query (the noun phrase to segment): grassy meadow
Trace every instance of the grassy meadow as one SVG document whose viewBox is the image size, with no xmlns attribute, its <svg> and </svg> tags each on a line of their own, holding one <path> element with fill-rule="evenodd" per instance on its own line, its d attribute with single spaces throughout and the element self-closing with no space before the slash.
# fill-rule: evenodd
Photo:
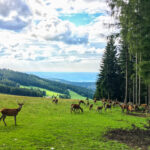
<svg viewBox="0 0 150 150">
<path fill-rule="evenodd" d="M 101 103 L 94 104 L 93 110 L 89 111 L 88 106 L 80 105 L 84 109 L 84 113 L 70 113 L 70 104 L 79 102 L 76 100 L 59 100 L 58 104 L 54 104 L 51 100 L 47 98 L 43 98 L 27 97 L 7 95 L 0 94 L 0 108 L 16 108 L 17 104 L 16 100 L 20 101 L 24 101 L 24 105 L 22 109 L 19 113 L 17 117 L 17 126 L 14 125 L 14 117 L 7 117 L 5 121 L 7 125 L 5 128 L 3 121 L 1 119 L 0 126 L 0 150 L 132 150 L 132 148 L 127 146 L 128 145 L 112 140 L 108 140 L 102 136 L 111 128 L 112 129 L 123 127 L 121 128 L 130 128 L 133 123 L 138 127 L 142 128 L 142 123 L 146 123 L 146 118 L 131 116 L 122 113 L 119 107 L 111 109 L 113 111 L 107 110 L 106 113 L 103 109 L 102 113 L 96 112 L 96 107 Z M 90 103 L 94 103 L 91 100 Z"/>
<path fill-rule="evenodd" d="M 69 90 L 69 93 L 71 97 L 71 99 L 76 99 L 85 100 L 87 98 L 85 97 L 84 97 L 73 91 Z"/>
<path fill-rule="evenodd" d="M 46 96 L 50 96 L 50 97 L 54 96 L 63 95 L 63 94 L 57 92 L 51 91 L 46 89 L 33 86 L 21 86 L 23 85 L 19 86 L 22 88 L 26 88 L 31 89 L 31 88 L 36 89 L 40 89 L 38 90 L 45 91 L 46 92 Z M 71 99 L 77 99 L 84 100 L 87 98 L 85 97 L 84 97 L 73 91 L 69 90 L 69 93 L 71 97 Z"/>
<path fill-rule="evenodd" d="M 51 91 L 46 89 L 33 86 L 25 86 L 21 85 L 21 86 L 19 87 L 24 88 L 32 89 L 30 88 L 34 89 L 38 89 L 42 91 L 45 91 L 46 92 L 46 96 L 53 96 L 64 95 L 62 94 L 57 92 Z"/>
</svg>

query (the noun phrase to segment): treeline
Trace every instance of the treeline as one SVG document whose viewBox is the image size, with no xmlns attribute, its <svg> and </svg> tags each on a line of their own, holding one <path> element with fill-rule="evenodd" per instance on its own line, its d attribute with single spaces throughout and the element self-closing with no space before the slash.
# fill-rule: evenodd
<svg viewBox="0 0 150 150">
<path fill-rule="evenodd" d="M 86 97 L 93 98 L 93 91 L 90 90 L 85 88 L 71 85 L 58 82 L 54 81 L 49 81 L 51 80 L 41 78 L 34 75 L 30 75 L 25 73 L 17 72 L 10 70 L 5 69 L 1 69 L 0 72 L 0 76 L 1 82 L 4 82 L 4 80 L 10 81 L 15 84 L 15 83 L 17 84 L 16 87 L 19 83 L 19 85 L 30 86 L 34 86 L 46 89 L 57 92 L 61 93 L 69 97 L 70 96 L 68 90 L 69 89 L 74 91 L 81 95 Z"/>
<path fill-rule="evenodd" d="M 16 95 L 27 96 L 38 97 L 42 97 L 46 95 L 45 91 L 36 90 L 32 89 L 21 88 L 17 87 L 7 86 L 3 84 L 0 84 L 0 92 L 2 93 Z"/>
<path fill-rule="evenodd" d="M 98 99 L 102 98 L 117 99 L 125 103 L 129 102 L 129 101 L 135 104 L 146 103 L 150 104 L 150 45 L 150 0 L 144 0 L 135 1 L 129 0 L 130 1 L 119 0 L 109 0 L 108 2 L 110 6 L 112 11 L 112 15 L 119 21 L 115 25 L 119 28 L 120 33 L 109 36 L 107 44 L 100 68 L 99 79 L 98 77 L 96 91 L 94 96 Z M 115 40 L 119 41 L 119 44 L 115 45 Z"/>
</svg>

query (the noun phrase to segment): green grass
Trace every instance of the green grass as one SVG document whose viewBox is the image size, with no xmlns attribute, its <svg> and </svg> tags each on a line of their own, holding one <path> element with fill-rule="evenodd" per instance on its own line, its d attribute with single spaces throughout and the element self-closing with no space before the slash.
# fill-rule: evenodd
<svg viewBox="0 0 150 150">
<path fill-rule="evenodd" d="M 75 100 L 59 100 L 57 105 L 52 103 L 51 100 L 45 98 L 13 96 L 9 95 L 4 95 L 0 94 L 0 109 L 4 107 L 7 108 L 17 108 L 16 99 L 20 101 L 26 101 L 22 109 L 19 113 L 17 117 L 17 126 L 14 125 L 14 121 L 13 117 L 7 117 L 6 120 L 7 126 L 6 128 L 1 120 L 0 125 L 0 150 L 50 150 L 54 148 L 54 150 L 133 150 L 125 144 L 110 140 L 106 140 L 103 136 L 109 128 L 131 128 L 131 124 L 134 123 L 137 127 L 142 127 L 141 123 L 146 123 L 146 119 L 140 117 L 128 116 L 125 114 L 121 113 L 120 108 L 114 108 L 111 113 L 110 109 L 106 112 L 99 113 L 95 111 L 96 107 L 101 104 L 98 102 L 90 112 L 86 106 L 82 105 L 80 106 L 84 109 L 84 113 L 70 113 L 70 104 L 78 102 Z"/>
<path fill-rule="evenodd" d="M 87 98 L 85 97 L 84 97 L 73 91 L 69 90 L 69 91 L 71 98 L 72 99 L 76 99 L 85 100 Z"/>
<path fill-rule="evenodd" d="M 26 88 L 31 89 L 31 88 L 36 89 L 40 89 L 41 91 L 45 91 L 46 92 L 46 96 L 54 96 L 63 95 L 63 94 L 56 92 L 55 92 L 45 89 L 33 86 L 21 86 L 23 85 L 19 86 L 22 88 Z M 73 99 L 77 99 L 84 100 L 87 98 L 80 95 L 73 91 L 69 90 L 69 92 L 72 100 Z"/>
<path fill-rule="evenodd" d="M 64 95 L 62 94 L 57 92 L 51 91 L 46 89 L 33 86 L 21 86 L 23 85 L 19 86 L 22 88 L 26 88 L 31 89 L 31 88 L 36 89 L 40 89 L 38 90 L 45 91 L 46 92 L 46 96 L 53 96 Z"/>
</svg>

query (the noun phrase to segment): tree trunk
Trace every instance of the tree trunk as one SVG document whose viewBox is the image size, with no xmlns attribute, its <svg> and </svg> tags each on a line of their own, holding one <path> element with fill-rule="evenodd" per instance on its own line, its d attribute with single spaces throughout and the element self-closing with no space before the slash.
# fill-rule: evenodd
<svg viewBox="0 0 150 150">
<path fill-rule="evenodd" d="M 148 105 L 150 105 L 150 83 L 148 86 Z"/>
<path fill-rule="evenodd" d="M 125 90 L 125 98 L 124 103 L 127 104 L 128 90 L 128 52 L 126 50 L 126 75 L 125 73 L 126 82 L 125 87 L 126 85 Z"/>
<path fill-rule="evenodd" d="M 138 99 L 138 103 L 140 106 L 141 100 L 141 77 L 139 73 L 139 93 L 138 97 L 139 95 Z M 139 60 L 141 63 L 141 53 L 140 56 L 140 60 Z"/>
<path fill-rule="evenodd" d="M 134 82 L 134 77 L 133 79 L 133 104 L 135 104 L 135 95 Z"/>
<path fill-rule="evenodd" d="M 137 104 L 137 95 L 138 97 L 137 93 L 138 95 L 137 87 L 138 83 L 137 82 L 138 82 L 137 77 L 137 52 L 136 54 L 136 87 L 135 92 L 136 96 L 135 94 L 136 106 Z"/>
</svg>

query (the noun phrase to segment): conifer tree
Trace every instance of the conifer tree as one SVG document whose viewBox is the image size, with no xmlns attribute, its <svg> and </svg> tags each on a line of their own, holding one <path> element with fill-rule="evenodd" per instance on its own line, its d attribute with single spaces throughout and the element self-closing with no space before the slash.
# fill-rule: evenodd
<svg viewBox="0 0 150 150">
<path fill-rule="evenodd" d="M 112 34 L 108 39 L 107 45 L 103 56 L 102 63 L 100 67 L 100 71 L 98 80 L 97 81 L 97 86 L 95 94 L 96 99 L 97 98 L 102 98 L 104 97 L 109 99 L 113 99 L 120 98 L 119 86 L 120 80 L 120 75 L 118 63 L 117 58 L 117 50 L 114 41 L 114 37 Z"/>
</svg>

